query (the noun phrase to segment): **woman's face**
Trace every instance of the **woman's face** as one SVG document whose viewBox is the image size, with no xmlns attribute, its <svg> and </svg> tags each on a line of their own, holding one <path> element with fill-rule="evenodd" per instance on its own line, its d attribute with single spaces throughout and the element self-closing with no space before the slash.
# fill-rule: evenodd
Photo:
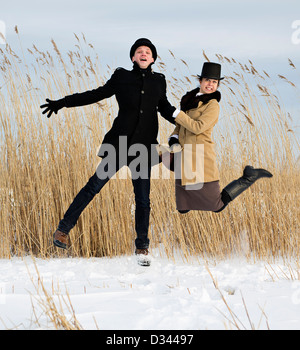
<svg viewBox="0 0 300 350">
<path fill-rule="evenodd" d="M 215 92 L 217 90 L 219 83 L 219 81 L 214 79 L 206 78 L 201 78 L 200 81 L 200 92 L 203 93 L 207 94 Z"/>
</svg>

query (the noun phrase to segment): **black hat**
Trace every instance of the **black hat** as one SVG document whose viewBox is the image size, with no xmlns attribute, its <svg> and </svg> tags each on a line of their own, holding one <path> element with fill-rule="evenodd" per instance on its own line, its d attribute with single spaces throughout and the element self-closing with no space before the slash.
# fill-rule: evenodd
<svg viewBox="0 0 300 350">
<path fill-rule="evenodd" d="M 220 78 L 221 72 L 221 65 L 217 63 L 209 62 L 204 62 L 202 70 L 201 75 L 197 75 L 199 79 L 200 78 L 207 78 L 211 79 L 220 80 L 224 79 L 224 77 Z"/>
<path fill-rule="evenodd" d="M 155 47 L 149 39 L 143 38 L 141 38 L 137 40 L 136 41 L 133 45 L 130 50 L 130 59 L 131 57 L 131 60 L 134 55 L 137 48 L 141 46 L 146 46 L 150 48 L 151 50 L 154 61 L 156 60 L 157 56 L 157 52 Z"/>
</svg>

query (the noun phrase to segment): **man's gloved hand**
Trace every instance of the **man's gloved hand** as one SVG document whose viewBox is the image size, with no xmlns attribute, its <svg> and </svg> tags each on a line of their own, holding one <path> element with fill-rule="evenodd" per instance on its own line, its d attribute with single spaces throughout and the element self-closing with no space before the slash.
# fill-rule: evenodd
<svg viewBox="0 0 300 350">
<path fill-rule="evenodd" d="M 65 107 L 65 99 L 64 98 L 57 100 L 53 100 L 47 99 L 45 100 L 49 103 L 41 105 L 40 108 L 45 108 L 45 110 L 41 113 L 43 114 L 48 113 L 47 116 L 49 119 L 53 112 L 56 114 L 57 114 L 58 110 L 59 110 L 64 107 Z"/>
<path fill-rule="evenodd" d="M 169 141 L 168 142 L 170 148 L 172 151 L 175 146 L 176 145 L 180 146 L 179 141 L 177 137 L 170 137 Z"/>
</svg>

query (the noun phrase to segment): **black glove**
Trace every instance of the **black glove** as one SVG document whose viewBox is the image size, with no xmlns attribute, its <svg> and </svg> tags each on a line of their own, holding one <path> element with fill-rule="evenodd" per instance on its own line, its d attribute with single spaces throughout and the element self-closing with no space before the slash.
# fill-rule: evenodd
<svg viewBox="0 0 300 350">
<path fill-rule="evenodd" d="M 64 107 L 65 107 L 65 100 L 63 97 L 62 99 L 56 100 L 51 100 L 47 99 L 45 100 L 49 103 L 41 105 L 40 108 L 47 108 L 41 113 L 43 114 L 48 113 L 47 116 L 49 119 L 53 112 L 56 114 L 57 114 L 58 110 Z"/>
<path fill-rule="evenodd" d="M 174 145 L 178 145 L 179 143 L 179 141 L 177 137 L 172 137 L 174 136 L 170 137 L 169 141 L 168 142 L 170 149 L 171 147 L 171 150 Z"/>
</svg>

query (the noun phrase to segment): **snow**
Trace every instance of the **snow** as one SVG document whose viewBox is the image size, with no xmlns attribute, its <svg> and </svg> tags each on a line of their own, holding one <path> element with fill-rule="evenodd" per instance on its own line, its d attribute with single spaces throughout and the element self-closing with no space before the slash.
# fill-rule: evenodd
<svg viewBox="0 0 300 350">
<path fill-rule="evenodd" d="M 118 330 L 181 330 L 246 329 L 300 329 L 300 291 L 299 268 L 295 263 L 278 261 L 271 264 L 263 261 L 250 261 L 243 257 L 238 257 L 220 261 L 199 259 L 186 262 L 179 257 L 171 260 L 161 255 L 158 250 L 154 250 L 151 267 L 143 267 L 137 265 L 135 256 L 125 256 L 113 258 L 64 258 L 40 259 L 31 257 L 6 259 L 0 260 L 0 329 L 53 329 L 54 327 L 42 308 L 40 301 L 45 299 L 40 282 L 55 301 L 58 309 L 62 308 L 65 316 L 70 320 L 74 311 L 77 320 L 83 329 Z M 67 307 L 69 295 L 71 308 Z"/>
</svg>

